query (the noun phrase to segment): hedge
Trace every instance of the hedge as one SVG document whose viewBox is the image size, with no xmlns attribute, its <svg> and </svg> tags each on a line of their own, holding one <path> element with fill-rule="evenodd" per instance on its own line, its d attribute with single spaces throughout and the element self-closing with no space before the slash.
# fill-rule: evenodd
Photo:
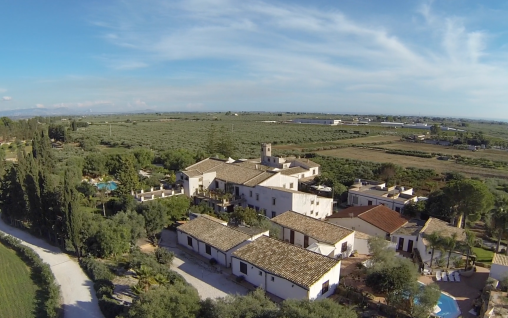
<svg viewBox="0 0 508 318">
<path fill-rule="evenodd" d="M 27 246 L 21 244 L 21 241 L 11 236 L 0 234 L 0 243 L 14 250 L 20 257 L 31 269 L 39 281 L 37 282 L 42 291 L 40 294 L 40 298 L 38 301 L 38 317 L 47 317 L 49 318 L 58 317 L 61 309 L 60 304 L 60 290 L 58 285 L 56 284 L 54 276 L 49 265 L 43 262 L 39 255 Z"/>
</svg>

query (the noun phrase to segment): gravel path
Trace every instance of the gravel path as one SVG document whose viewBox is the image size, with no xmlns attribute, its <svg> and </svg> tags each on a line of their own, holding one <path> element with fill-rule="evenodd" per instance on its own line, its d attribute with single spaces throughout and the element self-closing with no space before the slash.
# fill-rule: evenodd
<svg viewBox="0 0 508 318">
<path fill-rule="evenodd" d="M 213 299 L 226 296 L 228 294 L 236 294 L 245 295 L 248 293 L 248 289 L 228 279 L 228 273 L 220 273 L 215 270 L 208 264 L 179 249 L 176 244 L 176 233 L 168 230 L 163 230 L 160 245 L 175 253 L 175 257 L 172 264 L 171 269 L 183 276 L 187 282 L 196 288 L 199 294 L 202 299 L 210 298 Z"/>
<path fill-rule="evenodd" d="M 33 249 L 42 259 L 46 263 L 50 265 L 57 282 L 60 286 L 62 297 L 62 306 L 65 318 L 102 318 L 103 316 L 99 308 L 92 281 L 85 275 L 79 265 L 67 255 L 61 252 L 59 248 L 52 246 L 46 242 L 16 228 L 11 227 L 7 225 L 0 218 L 0 232 L 8 234 L 21 240 L 23 244 Z"/>
</svg>

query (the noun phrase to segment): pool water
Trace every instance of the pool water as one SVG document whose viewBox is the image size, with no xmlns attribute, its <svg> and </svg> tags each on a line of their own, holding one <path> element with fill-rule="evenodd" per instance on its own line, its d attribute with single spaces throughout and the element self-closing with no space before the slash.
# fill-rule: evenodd
<svg viewBox="0 0 508 318">
<path fill-rule="evenodd" d="M 458 318 L 461 313 L 461 312 L 455 299 L 454 299 L 450 296 L 443 293 L 442 292 L 437 305 L 440 309 L 440 310 L 435 313 L 438 317 L 447 318 Z"/>
<path fill-rule="evenodd" d="M 97 188 L 101 190 L 102 189 L 106 188 L 108 190 L 113 191 L 117 189 L 117 184 L 115 182 L 111 181 L 107 183 L 103 182 L 97 183 Z"/>
<path fill-rule="evenodd" d="M 455 299 L 447 294 L 441 292 L 441 296 L 439 297 L 438 302 L 435 308 L 434 314 L 439 317 L 446 318 L 457 318 L 460 316 L 461 312 Z M 419 284 L 423 286 L 423 283 L 419 282 Z"/>
</svg>

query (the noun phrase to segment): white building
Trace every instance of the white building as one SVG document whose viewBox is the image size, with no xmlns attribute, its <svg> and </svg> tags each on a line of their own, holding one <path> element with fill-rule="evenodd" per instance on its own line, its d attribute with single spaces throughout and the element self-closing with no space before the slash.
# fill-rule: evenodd
<svg viewBox="0 0 508 318">
<path fill-rule="evenodd" d="M 134 192 L 134 191 L 131 193 L 137 201 L 142 202 L 165 198 L 177 195 L 183 195 L 184 193 L 183 189 L 166 189 L 161 185 L 158 189 L 153 187 L 150 188 L 150 191 L 146 191 L 146 192 L 142 189 L 138 192 Z"/>
<path fill-rule="evenodd" d="M 500 254 L 494 253 L 494 257 L 493 258 L 489 276 L 499 281 L 501 281 L 503 278 L 508 277 L 508 256 Z"/>
<path fill-rule="evenodd" d="M 414 189 L 402 186 L 395 186 L 387 187 L 385 182 L 381 182 L 357 179 L 355 183 L 348 189 L 348 204 L 354 206 L 384 205 L 391 209 L 401 213 L 405 205 L 413 202 L 417 202 L 418 197 L 412 193 Z"/>
<path fill-rule="evenodd" d="M 315 251 L 330 257 L 339 257 L 343 258 L 348 257 L 354 249 L 354 243 L 355 239 L 353 230 L 334 224 L 318 220 L 292 211 L 288 211 L 271 219 L 272 222 L 279 226 L 280 230 L 279 236 L 281 240 L 288 242 L 295 245 Z"/>
<path fill-rule="evenodd" d="M 396 244 L 396 250 L 411 253 L 413 253 L 415 246 L 416 248 L 420 237 L 419 234 L 423 228 L 426 222 L 422 220 L 412 219 L 407 223 L 396 231 L 391 235 L 391 241 Z"/>
<path fill-rule="evenodd" d="M 293 123 L 310 124 L 330 125 L 337 125 L 341 123 L 341 120 L 331 119 L 295 119 L 294 118 Z"/>
<path fill-rule="evenodd" d="M 268 235 L 268 231 L 260 232 L 253 234 L 248 234 L 235 228 L 228 227 L 225 221 L 206 215 L 202 215 L 182 225 L 177 228 L 177 239 L 179 244 L 191 250 L 208 259 L 215 259 L 220 264 L 227 267 L 231 266 L 231 256 L 234 251 L 263 235 Z"/>
<path fill-rule="evenodd" d="M 386 206 L 379 205 L 377 206 L 364 206 L 350 207 L 333 214 L 327 217 L 327 221 L 353 230 L 357 230 L 372 236 L 381 236 L 389 239 L 392 234 L 406 224 L 408 220 L 400 215 L 401 214 L 386 207 Z"/>
<path fill-rule="evenodd" d="M 320 175 L 320 166 L 308 159 L 292 158 L 283 158 L 271 156 L 271 144 L 263 144 L 261 151 L 261 161 L 235 160 L 231 159 L 225 160 L 209 158 L 190 166 L 177 174 L 177 179 L 183 186 L 184 192 L 188 197 L 193 197 L 196 204 L 205 201 L 217 212 L 232 212 L 235 206 L 251 207 L 259 211 L 263 211 L 267 217 L 274 217 L 286 211 L 290 210 L 321 219 L 332 213 L 333 205 L 333 199 L 309 193 L 298 191 L 298 183 Z"/>
<path fill-rule="evenodd" d="M 340 273 L 340 260 L 328 257 L 282 241 L 263 236 L 235 251 L 232 257 L 232 273 L 237 276 L 243 276 L 245 280 L 283 299 L 320 299 L 328 297 L 333 294 L 336 287 L 339 283 Z"/>
</svg>

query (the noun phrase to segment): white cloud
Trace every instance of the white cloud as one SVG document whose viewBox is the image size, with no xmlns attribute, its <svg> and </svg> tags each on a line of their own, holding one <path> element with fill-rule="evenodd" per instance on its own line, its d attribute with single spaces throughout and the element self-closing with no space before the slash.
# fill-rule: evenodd
<svg viewBox="0 0 508 318">
<path fill-rule="evenodd" d="M 53 104 L 53 107 L 58 108 L 65 108 L 78 107 L 83 108 L 81 107 L 89 108 L 89 107 L 101 105 L 106 106 L 114 106 L 115 104 L 114 102 L 107 100 L 97 100 L 95 101 L 74 102 L 65 103 L 61 103 Z"/>
<path fill-rule="evenodd" d="M 8 96 L 3 96 L 2 99 L 2 101 L 8 101 L 12 100 L 12 97 Z"/>
<path fill-rule="evenodd" d="M 42 104 L 36 104 L 36 106 L 35 104 L 36 108 L 47 108 Z"/>
</svg>

